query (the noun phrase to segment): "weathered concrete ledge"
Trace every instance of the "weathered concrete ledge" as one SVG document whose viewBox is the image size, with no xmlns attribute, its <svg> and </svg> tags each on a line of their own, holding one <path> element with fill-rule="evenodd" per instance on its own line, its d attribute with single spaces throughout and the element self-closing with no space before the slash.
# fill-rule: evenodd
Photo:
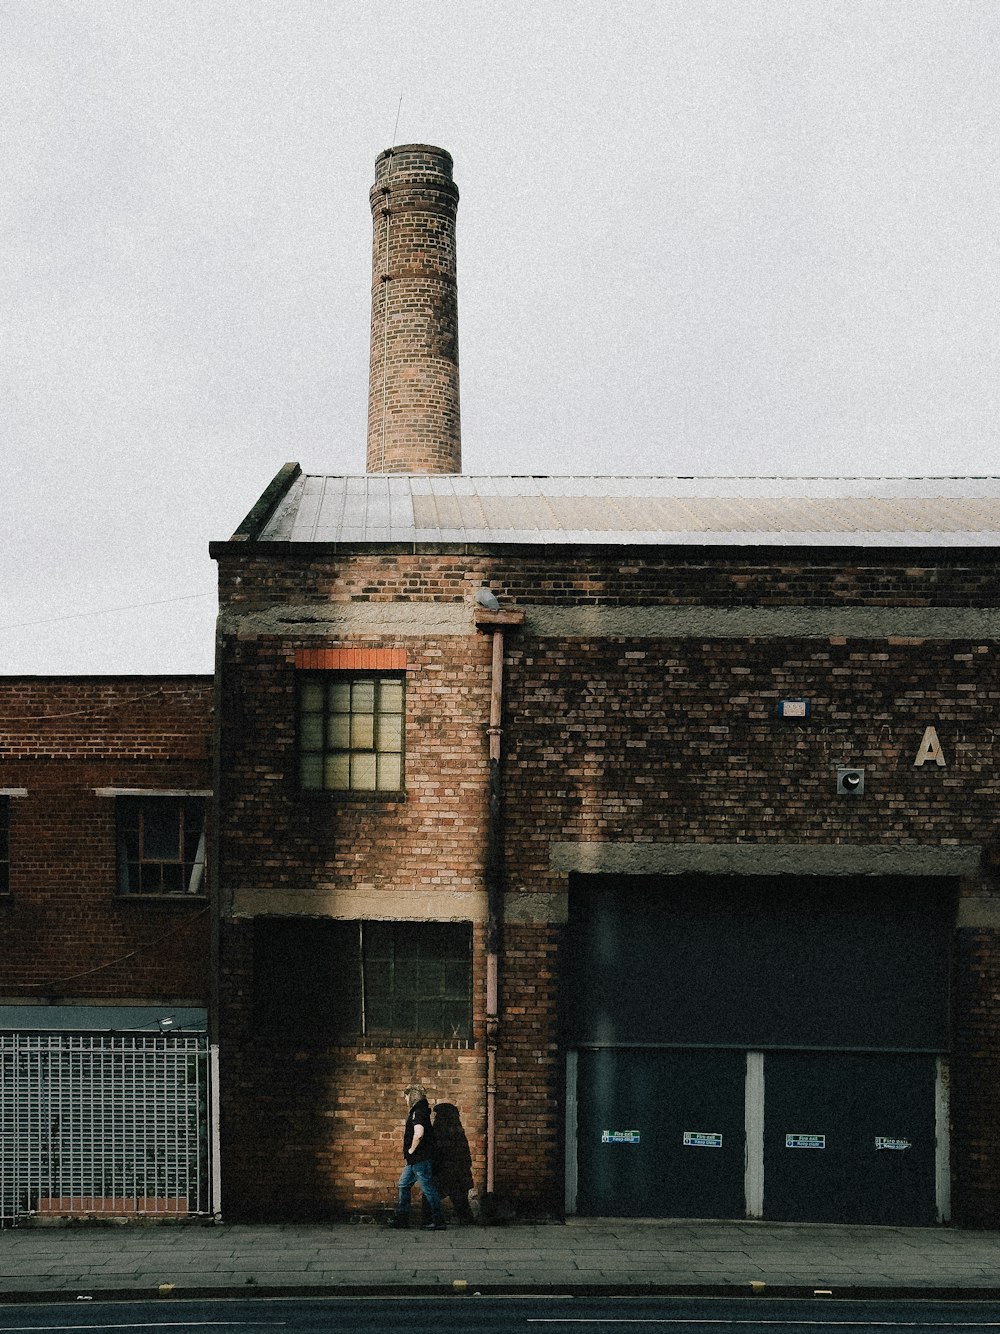
<svg viewBox="0 0 1000 1334">
<path fill-rule="evenodd" d="M 550 866 L 553 871 L 595 874 L 645 875 L 675 875 L 688 874 L 870 876 L 897 875 L 963 877 L 977 873 L 982 852 L 978 845 L 941 846 L 889 845 L 755 844 L 746 843 L 714 844 L 590 842 L 551 842 L 550 847 Z"/>
<path fill-rule="evenodd" d="M 243 887 L 232 891 L 228 914 L 237 917 L 272 914 L 318 916 L 348 920 L 362 919 L 377 920 L 486 921 L 486 890 L 426 890 L 402 887 L 392 891 L 368 888 L 352 889 L 278 890 Z"/>
<path fill-rule="evenodd" d="M 524 606 L 526 632 L 542 637 L 611 636 L 630 638 L 859 638 L 863 639 L 908 638 L 977 640 L 992 641 L 1000 639 L 1000 608 L 822 607 L 612 607 L 596 605 L 568 607 Z"/>
<path fill-rule="evenodd" d="M 433 636 L 472 636 L 476 634 L 473 605 L 464 603 L 410 602 L 364 602 L 360 603 L 316 603 L 301 605 L 278 604 L 270 607 L 242 609 L 235 605 L 220 614 L 219 625 L 222 632 L 241 635 L 292 636 L 296 638 L 314 635 L 328 638 L 347 635 Z"/>
<path fill-rule="evenodd" d="M 658 606 L 650 607 L 525 605 L 507 609 L 508 619 L 523 611 L 525 633 L 539 637 L 599 637 L 685 639 L 770 638 L 926 639 L 993 642 L 1000 639 L 1000 608 L 818 607 L 744 607 Z M 387 602 L 320 603 L 242 608 L 235 603 L 219 615 L 222 632 L 256 635 L 332 636 L 362 634 L 469 636 L 476 632 L 475 609 L 467 603 Z"/>
</svg>

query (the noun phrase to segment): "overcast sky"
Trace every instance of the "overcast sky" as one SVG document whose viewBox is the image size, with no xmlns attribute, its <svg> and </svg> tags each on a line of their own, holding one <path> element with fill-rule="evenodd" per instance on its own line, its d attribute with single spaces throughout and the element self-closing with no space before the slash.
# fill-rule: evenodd
<svg viewBox="0 0 1000 1334">
<path fill-rule="evenodd" d="M 367 198 L 377 153 L 394 142 L 431 142 L 452 152 L 459 191 L 458 248 L 464 471 L 472 473 L 920 474 L 998 472 L 999 5 L 993 0 L 618 0 L 537 0 L 339 3 L 328 0 L 0 0 L 0 424 L 3 464 L 0 671 L 13 674 L 211 671 L 215 572 L 206 544 L 229 535 L 281 464 L 298 460 L 307 472 L 363 472 L 365 462 L 371 222 Z"/>
</svg>

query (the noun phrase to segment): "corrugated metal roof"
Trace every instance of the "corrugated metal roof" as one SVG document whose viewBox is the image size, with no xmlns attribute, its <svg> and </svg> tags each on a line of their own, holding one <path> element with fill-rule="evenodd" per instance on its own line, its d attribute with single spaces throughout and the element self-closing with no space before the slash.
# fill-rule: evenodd
<svg viewBox="0 0 1000 1334">
<path fill-rule="evenodd" d="M 932 547 L 1000 545 L 1000 477 L 884 478 L 716 478 L 499 476 L 368 474 L 357 476 L 298 476 L 262 531 L 259 540 L 282 542 L 362 543 L 785 545 L 899 546 Z"/>
</svg>

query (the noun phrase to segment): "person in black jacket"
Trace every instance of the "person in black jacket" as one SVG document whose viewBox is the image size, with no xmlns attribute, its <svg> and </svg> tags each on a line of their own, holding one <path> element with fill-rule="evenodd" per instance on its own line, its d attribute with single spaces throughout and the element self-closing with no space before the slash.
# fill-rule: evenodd
<svg viewBox="0 0 1000 1334">
<path fill-rule="evenodd" d="M 446 1230 L 440 1196 L 434 1184 L 432 1163 L 433 1153 L 433 1133 L 429 1106 L 425 1090 L 422 1085 L 412 1084 L 403 1092 L 409 1109 L 404 1131 L 403 1152 L 405 1165 L 398 1182 L 399 1196 L 393 1227 L 408 1227 L 412 1186 L 417 1183 L 431 1210 L 432 1220 L 425 1230 Z"/>
</svg>

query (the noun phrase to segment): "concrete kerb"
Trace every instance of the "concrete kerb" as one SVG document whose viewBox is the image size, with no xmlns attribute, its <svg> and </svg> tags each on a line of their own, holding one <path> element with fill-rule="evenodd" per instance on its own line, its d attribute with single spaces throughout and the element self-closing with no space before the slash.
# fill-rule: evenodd
<svg viewBox="0 0 1000 1334">
<path fill-rule="evenodd" d="M 67 1304 L 81 1301 L 126 1302 L 157 1299 L 166 1304 L 191 1300 L 376 1298 L 385 1297 L 453 1297 L 457 1300 L 479 1296 L 726 1298 L 743 1298 L 750 1302 L 760 1297 L 776 1299 L 843 1301 L 941 1301 L 971 1303 L 1000 1301 L 1000 1285 L 916 1286 L 892 1283 L 817 1287 L 812 1284 L 776 1282 L 757 1287 L 745 1280 L 667 1284 L 611 1282 L 606 1279 L 587 1283 L 547 1283 L 514 1281 L 482 1283 L 442 1278 L 417 1284 L 407 1277 L 386 1276 L 371 1284 L 261 1284 L 229 1286 L 204 1283 L 170 1286 L 170 1292 L 162 1292 L 162 1283 L 103 1289 L 65 1280 L 63 1286 L 44 1291 L 0 1288 L 0 1306 L 22 1304 Z"/>
</svg>

